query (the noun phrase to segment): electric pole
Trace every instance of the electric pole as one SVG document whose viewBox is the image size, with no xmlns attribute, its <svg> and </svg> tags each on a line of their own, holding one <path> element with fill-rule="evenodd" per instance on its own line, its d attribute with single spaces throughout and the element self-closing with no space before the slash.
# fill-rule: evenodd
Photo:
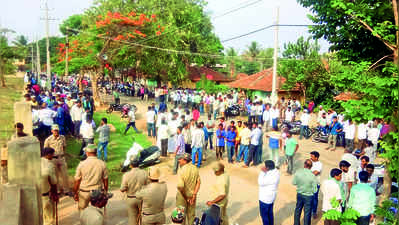
<svg viewBox="0 0 399 225">
<path fill-rule="evenodd" d="M 279 7 L 277 7 L 276 10 L 275 32 L 274 37 L 274 49 L 273 66 L 273 70 L 272 89 L 271 99 L 273 105 L 277 103 L 277 97 L 278 99 L 277 92 L 277 66 L 278 48 L 278 44 L 279 44 L 278 40 L 278 36 L 279 26 L 278 28 L 279 22 Z"/>
<path fill-rule="evenodd" d="M 36 46 L 37 50 L 36 55 L 37 53 L 36 59 L 37 72 L 40 76 L 41 71 L 40 58 L 40 52 L 39 45 L 39 41 L 36 41 Z"/>
<path fill-rule="evenodd" d="M 65 77 L 69 75 L 69 70 L 68 65 L 69 67 L 68 63 L 69 65 L 68 61 L 69 55 L 68 57 L 69 53 L 69 46 L 68 33 L 68 29 L 69 29 L 67 26 L 66 31 L 66 46 L 65 44 L 66 48 L 65 61 Z"/>
<path fill-rule="evenodd" d="M 33 44 L 32 42 L 31 49 L 31 70 L 34 75 L 34 51 L 33 53 L 34 49 Z"/>
<path fill-rule="evenodd" d="M 47 71 L 47 76 L 48 82 L 46 86 L 48 87 L 46 88 L 50 88 L 51 82 L 51 76 L 50 59 L 49 41 L 49 16 L 48 12 L 49 10 L 48 5 L 48 1 L 46 1 L 45 6 L 45 18 L 46 24 L 45 22 L 46 32 L 46 49 L 47 67 L 46 65 Z"/>
</svg>

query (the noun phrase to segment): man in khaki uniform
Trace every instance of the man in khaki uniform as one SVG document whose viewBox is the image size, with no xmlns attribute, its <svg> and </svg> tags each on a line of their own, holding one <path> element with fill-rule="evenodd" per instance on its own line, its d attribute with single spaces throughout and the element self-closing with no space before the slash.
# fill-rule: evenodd
<svg viewBox="0 0 399 225">
<path fill-rule="evenodd" d="M 54 213 L 55 207 L 55 202 L 58 202 L 57 189 L 57 181 L 55 167 L 52 161 L 54 153 L 55 152 L 53 148 L 43 148 L 43 155 L 41 159 L 41 189 L 42 195 L 43 217 L 43 225 L 52 225 L 56 224 L 55 211 Z"/>
<path fill-rule="evenodd" d="M 89 144 L 84 149 L 87 156 L 87 160 L 81 161 L 77 168 L 75 177 L 74 190 L 75 195 L 74 196 L 75 201 L 78 201 L 78 208 L 80 212 L 87 207 L 90 200 L 90 192 L 94 190 L 103 189 L 107 194 L 108 190 L 108 172 L 104 161 L 100 160 L 96 157 L 97 151 L 97 147 L 93 144 Z"/>
<path fill-rule="evenodd" d="M 57 125 L 52 125 L 52 135 L 47 138 L 44 143 L 44 148 L 53 148 L 55 151 L 54 159 L 52 160 L 55 166 L 57 179 L 58 179 L 58 189 L 63 193 L 64 191 L 67 192 L 70 190 L 67 171 L 67 165 L 64 155 L 65 157 L 66 140 L 64 136 L 59 134 L 59 126 Z"/>
<path fill-rule="evenodd" d="M 200 180 L 199 172 L 197 167 L 190 163 L 191 161 L 191 155 L 186 153 L 181 157 L 179 159 L 179 164 L 181 168 L 178 173 L 178 182 L 177 187 L 178 191 L 176 197 L 176 207 L 183 206 L 186 210 L 186 215 L 185 224 L 188 225 L 194 224 L 193 223 L 195 216 L 196 200 L 198 191 L 199 191 L 201 181 Z"/>
<path fill-rule="evenodd" d="M 159 182 L 160 172 L 158 168 L 152 167 L 149 172 L 149 176 L 150 183 L 138 192 L 136 194 L 136 198 L 143 201 L 142 208 L 142 225 L 156 225 L 165 224 L 166 218 L 165 219 L 164 206 L 165 202 L 167 193 L 167 184 Z"/>
<path fill-rule="evenodd" d="M 109 197 L 100 190 L 95 190 L 90 193 L 90 202 L 91 204 L 82 211 L 80 215 L 80 224 L 83 225 L 104 225 L 104 213 L 102 209 L 107 203 Z"/>
<path fill-rule="evenodd" d="M 224 166 L 223 164 L 219 162 L 215 162 L 212 167 L 216 176 L 216 181 L 211 187 L 211 194 L 210 198 L 213 200 L 207 202 L 208 207 L 214 205 L 212 204 L 217 204 L 221 209 L 221 213 L 222 225 L 228 225 L 227 208 L 229 191 L 230 187 L 230 179 L 229 175 L 224 172 Z"/>
<path fill-rule="evenodd" d="M 140 214 L 142 201 L 136 198 L 136 193 L 142 189 L 142 187 L 148 183 L 148 177 L 147 172 L 138 168 L 139 164 L 137 160 L 131 160 L 130 165 L 132 169 L 128 172 L 123 175 L 122 179 L 121 188 L 120 187 L 121 192 L 126 192 L 127 196 L 128 216 L 128 225 L 135 225 L 140 224 Z"/>
</svg>

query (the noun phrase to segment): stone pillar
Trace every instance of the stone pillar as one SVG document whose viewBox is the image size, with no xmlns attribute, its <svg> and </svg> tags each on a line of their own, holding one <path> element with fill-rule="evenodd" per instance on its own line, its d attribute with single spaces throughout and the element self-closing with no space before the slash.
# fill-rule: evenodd
<svg viewBox="0 0 399 225">
<path fill-rule="evenodd" d="M 8 185 L 0 185 L 0 204 L 1 208 L 0 213 L 0 224 L 5 225 L 17 225 L 22 224 L 22 217 L 20 213 L 22 211 L 20 210 L 21 204 L 21 190 L 19 185 L 12 185 L 6 184 Z"/>
<path fill-rule="evenodd" d="M 28 103 L 22 101 L 20 102 L 16 102 L 14 105 L 14 119 L 15 123 L 21 122 L 24 126 L 24 132 L 28 134 L 28 135 L 32 135 L 33 124 L 32 121 L 32 112 L 31 105 Z"/>
<path fill-rule="evenodd" d="M 21 185 L 21 205 L 22 225 L 42 225 L 42 207 L 40 186 L 41 176 L 40 144 L 36 137 L 30 136 L 15 139 L 9 142 L 8 143 L 8 178 L 9 184 Z"/>
</svg>

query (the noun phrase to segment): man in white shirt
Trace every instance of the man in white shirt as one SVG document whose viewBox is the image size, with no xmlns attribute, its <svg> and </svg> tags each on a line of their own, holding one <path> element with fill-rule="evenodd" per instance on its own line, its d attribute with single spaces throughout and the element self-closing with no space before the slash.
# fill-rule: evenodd
<svg viewBox="0 0 399 225">
<path fill-rule="evenodd" d="M 358 124 L 357 138 L 358 140 L 358 149 L 362 149 L 362 146 L 366 144 L 365 143 L 367 139 L 367 131 L 368 129 L 366 124 L 365 123 L 362 123 Z"/>
<path fill-rule="evenodd" d="M 315 151 L 312 151 L 310 154 L 310 158 L 312 162 L 311 172 L 315 175 L 317 182 L 317 190 L 314 194 L 312 198 L 312 212 L 313 218 L 316 218 L 317 216 L 318 198 L 318 196 L 320 188 L 320 180 L 322 169 L 322 164 L 319 160 L 320 155 L 319 152 Z"/>
<path fill-rule="evenodd" d="M 300 131 L 300 135 L 299 139 L 301 140 L 303 136 L 304 137 L 307 139 L 310 138 L 306 135 L 309 128 L 309 126 L 310 114 L 309 114 L 307 109 L 304 109 L 304 110 L 300 118 L 301 124 Z"/>
<path fill-rule="evenodd" d="M 80 126 L 82 122 L 83 115 L 85 112 L 80 101 L 77 101 L 76 104 L 73 105 L 70 112 L 72 121 L 73 121 L 74 129 L 74 134 L 76 138 L 78 136 L 80 132 L 79 133 Z"/>
<path fill-rule="evenodd" d="M 279 111 L 276 106 L 277 105 L 273 105 L 272 110 L 271 108 L 270 114 L 272 122 L 272 127 L 274 131 L 277 131 L 278 129 L 278 125 Z"/>
<path fill-rule="evenodd" d="M 200 168 L 202 160 L 202 151 L 204 144 L 205 140 L 205 136 L 204 131 L 201 127 L 200 123 L 199 123 L 195 125 L 197 126 L 196 127 L 192 132 L 192 141 L 191 145 L 192 151 L 192 162 L 194 166 L 196 161 L 196 156 L 198 156 L 198 158 L 197 167 Z"/>
<path fill-rule="evenodd" d="M 323 198 L 322 209 L 323 213 L 325 213 L 329 210 L 334 209 L 338 210 L 340 213 L 341 209 L 341 205 L 343 197 L 345 197 L 341 195 L 344 193 L 341 187 L 342 172 L 339 168 L 335 168 L 330 171 L 330 178 L 324 181 L 323 182 L 321 186 L 321 190 L 323 194 Z M 332 220 L 324 219 L 324 224 L 333 225 L 340 225 L 339 221 L 335 220 Z M 334 197 L 340 203 L 338 207 L 339 208 L 334 208 L 331 203 L 331 201 Z"/>
<path fill-rule="evenodd" d="M 318 121 L 322 116 L 325 112 L 326 114 L 325 110 L 324 110 L 322 105 L 319 106 L 318 119 L 317 117 Z"/>
<path fill-rule="evenodd" d="M 262 131 L 259 128 L 257 123 L 256 122 L 252 124 L 252 130 L 250 134 L 250 138 L 251 138 L 250 142 L 249 153 L 247 162 L 245 162 L 244 168 L 248 168 L 252 160 L 255 165 L 256 160 L 255 155 L 256 155 L 256 151 L 258 151 L 258 149 L 260 141 L 262 135 Z"/>
<path fill-rule="evenodd" d="M 262 119 L 263 115 L 263 106 L 262 102 L 259 102 L 256 107 L 256 112 L 257 120 L 258 124 L 263 124 L 263 120 L 262 122 L 263 118 Z"/>
<path fill-rule="evenodd" d="M 82 137 L 82 144 L 80 152 L 80 154 L 82 157 L 86 157 L 85 156 L 84 148 L 89 144 L 94 144 L 94 134 L 96 126 L 94 122 L 90 116 L 88 116 L 85 121 L 82 121 L 82 123 L 80 127 L 80 134 Z"/>
<path fill-rule="evenodd" d="M 52 110 L 48 108 L 46 103 L 43 103 L 42 106 L 42 110 L 41 108 L 38 112 L 39 124 L 40 122 L 39 128 L 40 130 L 45 132 L 46 136 L 46 137 L 50 135 L 51 131 L 51 127 L 54 123 L 54 118 L 57 114 L 57 112 Z"/>
<path fill-rule="evenodd" d="M 258 178 L 259 192 L 259 205 L 261 218 L 264 225 L 274 225 L 273 206 L 276 197 L 280 178 L 280 173 L 275 167 L 275 163 L 271 160 L 265 160 L 265 166 L 261 168 Z"/>
<path fill-rule="evenodd" d="M 368 131 L 368 135 L 367 140 L 371 142 L 373 145 L 372 147 L 375 152 L 377 149 L 378 142 L 380 134 L 380 130 L 378 129 L 376 125 L 372 124 L 370 129 Z"/>
<path fill-rule="evenodd" d="M 354 142 L 355 132 L 356 128 L 352 120 L 348 120 L 348 122 L 345 126 L 344 124 L 345 140 L 345 147 L 348 148 L 353 149 L 354 147 Z"/>
<path fill-rule="evenodd" d="M 374 173 L 374 170 L 375 168 L 373 164 L 369 164 L 366 166 L 366 170 L 369 174 L 369 176 L 368 185 L 371 186 L 377 193 L 378 181 L 378 175 L 377 177 Z"/>
<path fill-rule="evenodd" d="M 155 127 L 155 117 L 156 115 L 153 107 L 152 106 L 148 106 L 148 111 L 146 113 L 147 129 L 149 138 L 150 136 L 154 137 L 156 136 Z"/>
<path fill-rule="evenodd" d="M 135 121 L 135 110 L 132 108 L 128 113 L 128 123 L 125 129 L 124 134 L 125 136 L 126 134 L 130 128 L 130 126 L 131 128 L 132 126 L 136 133 L 139 133 L 138 129 L 136 128 Z"/>
<path fill-rule="evenodd" d="M 339 167 L 342 171 L 343 172 L 342 177 L 342 183 L 344 184 L 345 196 L 342 196 L 344 202 L 345 201 L 349 198 L 350 191 L 353 185 L 355 184 L 356 172 L 353 168 L 350 163 L 344 160 L 343 160 L 339 162 Z"/>
<path fill-rule="evenodd" d="M 291 111 L 291 107 L 288 107 L 285 113 L 285 121 L 288 122 L 292 122 L 294 118 L 294 114 L 292 110 Z"/>
<path fill-rule="evenodd" d="M 270 108 L 270 106 L 271 105 L 267 104 L 266 104 L 265 108 L 266 106 L 264 113 L 263 111 L 263 116 L 264 128 L 265 132 L 268 132 L 269 131 L 272 124 Z"/>
<path fill-rule="evenodd" d="M 162 117 L 161 124 L 158 129 L 158 139 L 160 139 L 161 145 L 161 156 L 166 157 L 167 157 L 168 143 L 169 132 L 169 128 L 166 122 L 166 119 Z"/>
<path fill-rule="evenodd" d="M 359 165 L 359 161 L 356 157 L 356 156 L 353 155 L 353 149 L 347 148 L 345 148 L 344 153 L 342 156 L 341 160 L 344 160 L 350 163 L 353 170 L 354 169 L 356 171 Z"/>
</svg>

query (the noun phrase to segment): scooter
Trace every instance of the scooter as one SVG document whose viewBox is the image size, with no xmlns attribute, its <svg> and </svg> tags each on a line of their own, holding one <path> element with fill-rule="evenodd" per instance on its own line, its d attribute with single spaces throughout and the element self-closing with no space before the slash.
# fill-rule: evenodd
<svg viewBox="0 0 399 225">
<path fill-rule="evenodd" d="M 142 168 L 150 166 L 155 164 L 160 163 L 160 159 L 161 153 L 160 149 L 156 146 L 152 146 L 145 149 L 139 144 L 135 142 L 126 154 L 126 158 L 122 165 L 121 166 L 121 171 L 126 173 L 129 169 L 130 162 L 135 160 L 139 162 L 139 167 Z"/>
<path fill-rule="evenodd" d="M 197 216 L 194 220 L 194 225 L 218 225 L 222 224 L 221 214 L 221 210 L 219 206 L 215 204 L 213 204 L 210 208 L 203 212 L 201 219 L 200 220 Z"/>
<path fill-rule="evenodd" d="M 286 128 L 288 127 L 289 131 L 293 134 L 299 135 L 300 133 L 300 131 L 301 121 L 295 121 L 291 122 L 283 121 L 281 127 L 281 131 L 282 131 Z"/>
</svg>

